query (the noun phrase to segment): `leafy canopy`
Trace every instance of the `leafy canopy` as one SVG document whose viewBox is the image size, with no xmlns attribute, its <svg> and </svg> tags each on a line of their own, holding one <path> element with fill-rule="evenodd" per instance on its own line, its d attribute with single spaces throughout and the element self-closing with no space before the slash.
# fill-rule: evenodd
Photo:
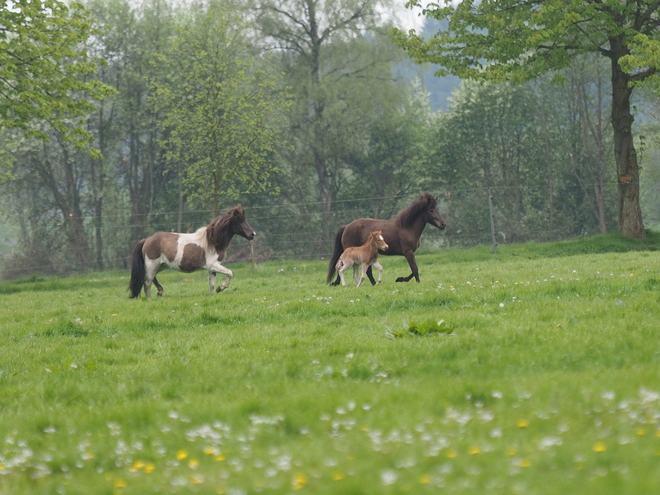
<svg viewBox="0 0 660 495">
<path fill-rule="evenodd" d="M 94 109 L 93 100 L 101 99 L 115 91 L 92 77 L 96 73 L 97 65 L 88 56 L 83 44 L 93 35 L 100 34 L 93 20 L 81 4 L 73 3 L 69 6 L 57 0 L 4 0 L 0 12 L 0 129 L 20 129 L 31 135 L 47 140 L 47 135 L 35 125 L 35 121 L 47 122 L 66 139 L 83 148 L 91 137 L 83 126 L 69 120 L 85 116 Z"/>
<path fill-rule="evenodd" d="M 571 57 L 578 54 L 597 52 L 618 60 L 610 51 L 611 38 L 619 38 L 625 47 L 640 33 L 650 35 L 656 31 L 657 22 L 653 22 L 658 5 L 657 1 L 643 0 L 632 2 L 589 0 L 464 0 L 455 5 L 443 1 L 422 6 L 421 0 L 409 0 L 407 7 L 420 7 L 426 17 L 448 22 L 448 29 L 439 31 L 427 41 L 413 30 L 407 33 L 393 28 L 392 33 L 397 44 L 405 49 L 418 62 L 429 62 L 441 65 L 438 75 L 454 74 L 460 77 L 501 81 L 507 79 L 518 81 L 529 80 L 548 70 L 566 68 L 570 63 Z"/>
</svg>

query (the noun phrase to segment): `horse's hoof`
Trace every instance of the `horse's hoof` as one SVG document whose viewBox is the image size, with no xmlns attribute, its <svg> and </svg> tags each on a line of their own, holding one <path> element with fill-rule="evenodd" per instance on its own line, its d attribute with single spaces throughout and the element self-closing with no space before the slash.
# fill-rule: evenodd
<svg viewBox="0 0 660 495">
<path fill-rule="evenodd" d="M 398 277 L 396 280 L 396 282 L 406 282 L 409 280 L 405 277 Z"/>
</svg>

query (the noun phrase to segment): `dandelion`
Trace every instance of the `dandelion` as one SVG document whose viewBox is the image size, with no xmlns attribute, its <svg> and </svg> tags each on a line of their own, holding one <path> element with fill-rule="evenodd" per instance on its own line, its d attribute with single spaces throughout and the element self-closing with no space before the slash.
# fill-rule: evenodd
<svg viewBox="0 0 660 495">
<path fill-rule="evenodd" d="M 428 474 L 425 473 L 421 475 L 420 474 L 419 481 L 422 484 L 429 484 L 431 481 L 431 476 Z"/>
<path fill-rule="evenodd" d="M 156 468 L 155 464 L 150 462 L 148 462 L 144 467 L 144 472 L 147 474 L 149 474 L 153 472 Z"/>
<path fill-rule="evenodd" d="M 217 451 L 216 448 L 210 446 L 206 446 L 203 451 L 205 455 L 217 455 Z"/>
<path fill-rule="evenodd" d="M 477 446 L 472 446 L 469 451 L 470 454 L 473 455 L 477 455 L 481 453 L 481 449 Z"/>
<path fill-rule="evenodd" d="M 519 421 L 518 419 L 517 426 L 520 428 L 526 428 L 529 426 L 529 422 L 528 421 L 524 419 L 520 419 Z"/>
<path fill-rule="evenodd" d="M 187 451 L 182 449 L 182 450 L 177 451 L 176 456 L 177 460 L 182 460 L 187 458 L 188 457 L 188 453 Z"/>
<path fill-rule="evenodd" d="M 125 481 L 121 479 L 116 479 L 114 482 L 114 487 L 119 489 L 124 488 L 127 486 Z"/>
<path fill-rule="evenodd" d="M 604 442 L 600 441 L 594 444 L 593 449 L 594 452 L 599 453 L 605 452 L 607 449 L 606 445 Z"/>
<path fill-rule="evenodd" d="M 516 455 L 517 453 L 517 449 L 514 447 L 508 447 L 505 452 L 507 456 L 512 457 Z"/>
<path fill-rule="evenodd" d="M 345 474 L 341 471 L 334 471 L 332 475 L 332 480 L 335 481 L 340 481 L 344 479 L 345 478 Z"/>
<path fill-rule="evenodd" d="M 188 462 L 188 464 L 189 468 L 194 469 L 196 469 L 199 465 L 200 464 L 198 460 L 193 458 Z"/>
<path fill-rule="evenodd" d="M 200 474 L 195 474 L 195 475 L 191 477 L 190 481 L 191 483 L 196 485 L 200 484 L 204 482 L 204 479 L 202 475 Z"/>
<path fill-rule="evenodd" d="M 447 451 L 446 456 L 448 458 L 453 458 L 457 457 L 457 453 L 455 450 L 451 449 Z"/>
<path fill-rule="evenodd" d="M 225 456 L 223 454 L 219 454 L 215 456 L 215 460 L 219 462 L 223 461 L 225 460 Z"/>
<path fill-rule="evenodd" d="M 297 473 L 294 477 L 292 483 L 294 489 L 297 490 L 301 489 L 306 485 L 308 480 L 306 475 L 302 473 Z"/>
<path fill-rule="evenodd" d="M 519 464 L 520 467 L 525 468 L 530 467 L 531 465 L 531 461 L 528 459 L 522 459 Z"/>
<path fill-rule="evenodd" d="M 638 428 L 636 431 L 636 435 L 640 436 L 644 436 L 646 434 L 646 430 L 643 428 Z"/>
</svg>

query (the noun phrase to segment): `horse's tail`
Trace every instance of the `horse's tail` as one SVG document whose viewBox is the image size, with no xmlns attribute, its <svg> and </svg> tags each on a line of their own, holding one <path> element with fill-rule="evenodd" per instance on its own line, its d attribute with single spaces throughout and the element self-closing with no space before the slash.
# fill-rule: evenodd
<svg viewBox="0 0 660 495">
<path fill-rule="evenodd" d="M 129 298 L 138 298 L 143 287 L 146 275 L 146 270 L 144 256 L 142 252 L 142 249 L 146 239 L 139 241 L 135 247 L 131 256 L 131 276 L 128 288 L 130 294 Z"/>
<path fill-rule="evenodd" d="M 346 226 L 341 226 L 337 232 L 335 239 L 334 250 L 329 262 L 329 266 L 327 278 L 327 283 L 330 284 L 334 276 L 336 269 L 336 265 L 340 257 L 344 250 L 341 239 L 344 232 Z"/>
</svg>

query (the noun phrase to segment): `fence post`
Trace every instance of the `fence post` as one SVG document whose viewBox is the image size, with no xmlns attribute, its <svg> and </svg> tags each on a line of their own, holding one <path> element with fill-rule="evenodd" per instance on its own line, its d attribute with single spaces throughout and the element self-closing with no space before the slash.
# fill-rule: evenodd
<svg viewBox="0 0 660 495">
<path fill-rule="evenodd" d="M 493 253 L 497 255 L 497 246 L 494 215 L 493 199 L 490 188 L 488 189 L 489 197 L 489 209 L 490 217 L 491 235 L 493 247 Z"/>
</svg>

